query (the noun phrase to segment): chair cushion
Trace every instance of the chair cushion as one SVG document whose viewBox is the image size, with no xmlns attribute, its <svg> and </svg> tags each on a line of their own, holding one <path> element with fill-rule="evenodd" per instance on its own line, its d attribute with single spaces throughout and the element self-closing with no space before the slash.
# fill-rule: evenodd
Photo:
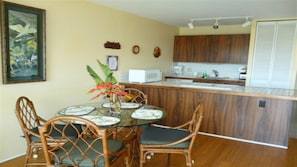
<svg viewBox="0 0 297 167">
<path fill-rule="evenodd" d="M 74 138 L 77 138 L 77 132 L 70 126 L 69 126 L 66 128 L 66 132 L 67 136 Z M 31 140 L 34 142 L 41 142 L 41 141 L 40 137 L 37 137 L 33 135 L 30 135 Z M 51 136 L 59 138 L 60 137 L 61 137 L 60 133 L 55 130 L 54 129 L 51 135 Z M 31 129 L 32 132 L 38 134 L 39 134 L 39 132 L 38 127 L 34 127 L 36 128 Z M 56 125 L 56 127 L 60 130 L 62 130 L 64 127 L 64 125 Z M 81 132 L 82 130 L 81 125 L 75 125 L 77 129 Z"/>
<path fill-rule="evenodd" d="M 183 138 L 189 135 L 190 133 L 187 131 L 175 129 L 162 128 L 158 127 L 149 127 L 145 128 L 141 136 L 140 143 L 143 144 L 153 145 L 162 144 L 166 144 L 174 142 Z M 188 148 L 190 143 L 190 140 L 183 142 L 176 145 L 165 147 L 168 148 Z"/>
<path fill-rule="evenodd" d="M 59 157 L 60 160 L 61 158 L 61 163 L 58 163 L 58 161 L 55 157 L 54 161 L 55 163 L 72 166 L 71 159 L 81 167 L 85 166 L 89 166 L 104 167 L 104 157 L 102 156 L 99 158 L 97 164 L 93 165 L 93 163 L 89 160 L 90 158 L 93 162 L 94 161 L 98 158 L 98 154 L 93 150 L 92 149 L 86 150 L 86 149 L 88 145 L 84 142 L 90 143 L 95 140 L 93 138 L 89 138 L 84 140 L 84 141 L 80 139 L 76 141 L 78 147 L 73 147 L 73 143 L 72 142 L 68 142 L 63 145 L 63 149 L 59 149 L 56 153 L 57 157 Z M 123 142 L 119 140 L 114 140 L 110 139 L 109 141 L 108 139 L 108 145 L 111 152 L 117 152 L 121 150 L 125 147 Z M 95 150 L 100 152 L 103 153 L 103 151 L 102 140 L 98 140 L 94 142 L 92 146 Z M 65 152 L 64 149 L 68 150 L 73 149 L 69 153 L 71 158 L 67 157 Z M 86 151 L 86 157 L 88 158 L 84 158 L 84 157 L 79 150 L 80 149 Z M 110 156 L 110 161 L 112 161 L 114 157 Z"/>
</svg>

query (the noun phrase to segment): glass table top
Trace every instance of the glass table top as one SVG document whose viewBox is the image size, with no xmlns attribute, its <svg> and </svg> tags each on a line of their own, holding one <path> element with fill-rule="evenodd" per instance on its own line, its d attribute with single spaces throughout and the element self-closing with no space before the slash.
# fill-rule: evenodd
<svg viewBox="0 0 297 167">
<path fill-rule="evenodd" d="M 166 112 L 161 108 L 156 106 L 150 105 L 143 105 L 131 104 L 132 107 L 127 107 L 130 104 L 125 104 L 126 107 L 120 109 L 122 110 L 121 111 L 116 113 L 112 112 L 109 111 L 109 107 L 107 107 L 105 103 L 89 103 L 87 104 L 75 105 L 64 108 L 57 112 L 57 115 L 67 115 L 82 116 L 88 118 L 90 118 L 89 117 L 93 119 L 98 118 L 98 119 L 103 117 L 105 118 L 114 117 L 120 119 L 120 120 L 115 123 L 110 125 L 103 122 L 101 126 L 112 126 L 123 127 L 136 126 L 148 124 L 156 122 L 165 118 L 166 116 Z M 103 120 L 107 120 L 105 119 L 100 119 Z M 100 122 L 99 125 L 100 127 Z"/>
</svg>

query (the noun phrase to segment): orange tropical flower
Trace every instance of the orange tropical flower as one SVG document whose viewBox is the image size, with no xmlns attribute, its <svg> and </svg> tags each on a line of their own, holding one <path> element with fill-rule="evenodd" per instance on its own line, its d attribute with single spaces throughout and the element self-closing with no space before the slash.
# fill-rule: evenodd
<svg viewBox="0 0 297 167">
<path fill-rule="evenodd" d="M 103 82 L 99 84 L 96 84 L 96 87 L 88 91 L 90 92 L 87 93 L 93 93 L 98 91 L 99 92 L 96 96 L 91 99 L 92 100 L 99 98 L 101 96 L 106 96 L 110 97 L 114 94 L 119 95 L 124 95 L 124 96 L 128 93 L 122 90 L 121 89 L 119 85 L 113 85 L 112 82 L 108 82 L 108 83 Z"/>
</svg>

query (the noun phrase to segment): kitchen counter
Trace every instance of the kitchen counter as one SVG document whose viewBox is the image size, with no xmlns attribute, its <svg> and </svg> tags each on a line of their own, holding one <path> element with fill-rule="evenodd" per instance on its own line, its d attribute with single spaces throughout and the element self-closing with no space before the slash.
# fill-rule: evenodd
<svg viewBox="0 0 297 167">
<path fill-rule="evenodd" d="M 219 137 L 226 137 L 231 139 L 283 148 L 288 148 L 288 143 L 290 124 L 292 112 L 297 104 L 297 94 L 296 90 L 249 87 L 234 85 L 223 84 L 203 83 L 196 82 L 192 83 L 179 81 L 171 81 L 173 82 L 164 81 L 138 84 L 138 83 L 121 82 L 120 84 L 129 87 L 137 88 L 147 94 L 148 100 L 148 104 L 159 106 L 163 108 L 167 111 L 167 117 L 159 123 L 166 125 L 175 126 L 182 124 L 190 119 L 193 112 L 198 103 L 202 104 L 204 114 L 204 118 L 201 127 L 201 133 Z"/>
<path fill-rule="evenodd" d="M 167 75 L 166 74 L 165 79 L 178 79 L 189 80 L 193 80 L 193 82 L 199 82 L 210 83 L 227 84 L 239 85 L 244 86 L 245 84 L 245 80 L 240 80 L 236 78 L 220 77 L 208 77 L 206 78 L 198 77 L 191 75 Z"/>
<path fill-rule="evenodd" d="M 297 90 L 287 89 L 270 88 L 254 87 L 250 87 L 235 85 L 222 84 L 206 83 L 202 83 L 196 82 L 192 83 L 179 81 L 175 81 L 164 81 L 148 83 L 143 83 L 143 85 L 152 86 L 162 87 L 183 88 L 190 88 L 193 90 L 197 89 L 198 91 L 222 94 L 236 95 L 243 96 L 261 97 L 266 98 L 273 98 L 291 100 L 297 100 Z M 125 84 L 133 85 L 138 83 L 132 83 L 126 82 Z"/>
</svg>

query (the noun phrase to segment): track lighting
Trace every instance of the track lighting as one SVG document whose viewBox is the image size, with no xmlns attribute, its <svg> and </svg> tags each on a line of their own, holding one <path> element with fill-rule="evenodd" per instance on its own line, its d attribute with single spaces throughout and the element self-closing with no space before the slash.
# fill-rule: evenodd
<svg viewBox="0 0 297 167">
<path fill-rule="evenodd" d="M 192 18 L 188 24 L 189 29 L 194 29 L 195 27 L 195 22 L 198 22 L 198 24 L 205 26 L 209 25 L 209 22 L 213 20 L 216 22 L 211 26 L 215 29 L 218 29 L 220 26 L 221 25 L 241 25 L 243 27 L 247 27 L 251 25 L 251 20 L 249 20 L 253 18 L 253 16 L 246 16 L 242 17 L 227 17 L 209 18 L 193 19 Z M 220 25 L 219 26 L 219 21 L 220 23 Z"/>
<path fill-rule="evenodd" d="M 247 27 L 251 25 L 251 21 L 248 20 L 248 17 L 246 17 L 246 21 L 242 24 L 242 27 Z"/>
<path fill-rule="evenodd" d="M 219 27 L 218 19 L 217 18 L 213 26 L 214 29 L 218 29 Z"/>
<path fill-rule="evenodd" d="M 194 29 L 193 20 L 190 20 L 192 21 L 188 23 L 188 27 L 191 29 Z"/>
</svg>

